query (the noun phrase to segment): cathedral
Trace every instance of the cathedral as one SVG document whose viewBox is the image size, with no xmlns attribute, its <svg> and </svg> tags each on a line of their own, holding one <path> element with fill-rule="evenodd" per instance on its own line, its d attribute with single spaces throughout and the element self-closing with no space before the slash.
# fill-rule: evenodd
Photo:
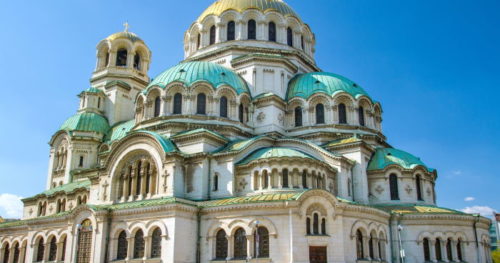
<svg viewBox="0 0 500 263">
<path fill-rule="evenodd" d="M 97 62 L 88 87 L 79 94 L 80 101 L 76 114 L 64 121 L 50 140 L 50 157 L 45 191 L 24 199 L 23 219 L 0 223 L 0 263 L 38 262 L 197 263 L 219 262 L 236 263 L 357 263 L 390 262 L 397 263 L 456 262 L 491 263 L 489 230 L 491 222 L 486 218 L 436 206 L 435 185 L 438 173 L 418 157 L 389 144 L 382 130 L 383 106 L 359 84 L 343 76 L 322 71 L 315 61 L 315 34 L 296 12 L 282 0 L 216 0 L 190 25 L 184 36 L 184 60 L 153 78 L 148 75 L 152 54 L 145 41 L 127 29 L 111 35 L 99 42 L 96 48 Z"/>
</svg>

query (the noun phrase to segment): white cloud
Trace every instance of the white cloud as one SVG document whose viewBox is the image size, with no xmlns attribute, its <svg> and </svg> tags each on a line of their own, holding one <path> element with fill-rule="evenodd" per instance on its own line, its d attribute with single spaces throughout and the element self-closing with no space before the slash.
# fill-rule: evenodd
<svg viewBox="0 0 500 263">
<path fill-rule="evenodd" d="M 460 170 L 457 170 L 453 171 L 453 174 L 456 175 L 461 175 L 462 173 L 462 171 Z"/>
<path fill-rule="evenodd" d="M 22 197 L 10 194 L 4 193 L 5 194 L 0 194 L 0 216 L 1 216 L 5 218 L 13 218 L 17 219 L 22 217 L 23 209 L 23 204 L 21 201 Z"/>
<path fill-rule="evenodd" d="M 471 202 L 475 200 L 475 197 L 466 197 L 464 200 L 464 201 L 469 202 Z"/>
<path fill-rule="evenodd" d="M 495 210 L 487 206 L 474 206 L 470 207 L 467 207 L 461 210 L 463 212 L 471 214 L 479 214 L 486 217 L 490 217 L 494 214 L 493 213 Z"/>
</svg>

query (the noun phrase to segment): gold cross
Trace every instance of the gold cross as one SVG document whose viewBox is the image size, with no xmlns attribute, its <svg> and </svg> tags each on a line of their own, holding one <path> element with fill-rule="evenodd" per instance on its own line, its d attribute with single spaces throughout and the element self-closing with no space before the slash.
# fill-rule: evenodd
<svg viewBox="0 0 500 263">
<path fill-rule="evenodd" d="M 130 23 L 126 22 L 123 24 L 125 28 L 124 31 L 124 32 L 128 32 L 129 30 L 129 24 Z"/>
</svg>

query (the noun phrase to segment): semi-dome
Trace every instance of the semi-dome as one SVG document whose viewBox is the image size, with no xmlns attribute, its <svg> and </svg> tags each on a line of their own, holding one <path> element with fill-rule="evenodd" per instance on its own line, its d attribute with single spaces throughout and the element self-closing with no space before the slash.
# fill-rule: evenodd
<svg viewBox="0 0 500 263">
<path fill-rule="evenodd" d="M 119 39 L 127 39 L 133 42 L 144 42 L 139 36 L 134 33 L 126 31 L 121 32 L 115 33 L 107 37 L 106 40 L 113 41 Z"/>
<path fill-rule="evenodd" d="M 188 86 L 190 86 L 197 82 L 202 82 L 204 81 L 209 83 L 216 89 L 224 85 L 227 85 L 233 88 L 237 94 L 247 93 L 250 95 L 246 82 L 237 74 L 233 71 L 227 68 L 217 64 L 209 62 L 202 62 L 197 61 L 193 62 L 184 62 L 165 71 L 159 75 L 151 82 L 146 90 L 147 91 L 150 87 L 157 86 L 164 88 L 169 84 L 175 82 L 180 82 Z"/>
<path fill-rule="evenodd" d="M 336 74 L 323 72 L 311 72 L 313 73 L 299 74 L 290 81 L 287 96 L 287 100 L 290 100 L 295 97 L 299 97 L 306 99 L 317 93 L 324 93 L 330 96 L 333 96 L 341 92 L 345 92 L 356 98 L 363 96 L 369 97 L 365 90 L 354 82 L 342 76 Z"/>
<path fill-rule="evenodd" d="M 254 9 L 258 10 L 262 12 L 274 11 L 279 13 L 285 16 L 292 16 L 300 19 L 299 17 L 291 7 L 282 0 L 218 0 L 206 9 L 198 19 L 198 21 L 201 21 L 208 16 L 211 15 L 219 16 L 226 11 L 230 10 L 234 10 L 241 13 L 249 9 Z"/>
<path fill-rule="evenodd" d="M 379 170 L 383 170 L 387 167 L 391 165 L 396 165 L 401 167 L 405 169 L 413 169 L 419 166 L 421 166 L 428 170 L 428 172 L 434 172 L 434 169 L 428 167 L 417 157 L 407 152 L 398 149 L 392 148 L 378 148 L 369 163 L 367 170 L 370 171 Z"/>
<path fill-rule="evenodd" d="M 244 165 L 260 159 L 285 158 L 287 157 L 292 158 L 303 158 L 317 160 L 317 159 L 310 155 L 301 151 L 290 148 L 282 147 L 265 147 L 267 148 L 262 148 L 255 151 L 239 162 L 238 161 L 237 165 Z"/>
<path fill-rule="evenodd" d="M 110 127 L 106 118 L 99 114 L 91 112 L 83 112 L 75 115 L 66 120 L 62 126 L 61 126 L 60 130 L 69 131 L 98 132 L 96 133 L 106 134 Z"/>
</svg>

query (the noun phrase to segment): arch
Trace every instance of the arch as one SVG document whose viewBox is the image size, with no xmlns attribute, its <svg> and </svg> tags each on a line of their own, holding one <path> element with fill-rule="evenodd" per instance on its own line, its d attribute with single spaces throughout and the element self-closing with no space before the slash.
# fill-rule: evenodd
<svg viewBox="0 0 500 263">
<path fill-rule="evenodd" d="M 226 260 L 228 257 L 228 241 L 226 235 L 226 233 L 224 229 L 220 229 L 217 231 L 216 238 L 216 247 L 215 251 L 216 251 L 215 259 L 220 260 Z"/>
<path fill-rule="evenodd" d="M 269 232 L 267 228 L 262 226 L 259 226 L 256 230 L 254 234 L 254 253 L 256 258 L 269 258 L 270 253 L 269 236 Z"/>
<path fill-rule="evenodd" d="M 162 232 L 160 228 L 156 226 L 152 233 L 151 238 L 151 251 L 150 253 L 152 258 L 161 258 L 161 254 L 162 246 L 161 242 L 162 240 Z"/>
<path fill-rule="evenodd" d="M 288 27 L 287 30 L 287 45 L 291 47 L 295 46 L 293 44 L 294 40 L 293 31 L 291 27 Z"/>
<path fill-rule="evenodd" d="M 133 258 L 135 259 L 139 259 L 144 257 L 145 251 L 145 244 L 144 233 L 141 228 L 140 230 L 137 230 L 134 236 L 134 241 Z"/>
<path fill-rule="evenodd" d="M 161 98 L 162 97 L 158 96 L 154 99 L 154 114 L 153 116 L 155 117 L 159 117 L 161 112 L 160 113 L 161 107 Z"/>
<path fill-rule="evenodd" d="M 359 106 L 358 109 L 358 115 L 359 125 L 361 126 L 365 126 L 366 122 L 365 124 L 365 110 L 363 106 Z"/>
<path fill-rule="evenodd" d="M 50 241 L 48 242 L 49 248 L 48 253 L 49 251 L 48 260 L 49 261 L 55 261 L 57 257 L 57 241 L 55 236 L 53 236 L 49 239 Z"/>
<path fill-rule="evenodd" d="M 442 242 L 440 238 L 437 238 L 435 242 L 435 248 L 436 258 L 438 261 L 442 261 L 443 260 L 442 256 L 442 252 L 441 243 Z"/>
<path fill-rule="evenodd" d="M 235 40 L 235 22 L 233 21 L 229 21 L 227 25 L 227 41 L 230 41 Z"/>
<path fill-rule="evenodd" d="M 116 57 L 116 61 L 115 65 L 118 67 L 125 67 L 127 66 L 128 54 L 128 50 L 124 48 L 119 48 L 121 49 L 118 49 Z"/>
<path fill-rule="evenodd" d="M 277 41 L 276 34 L 277 33 L 276 29 L 276 25 L 272 20 L 268 25 L 268 40 L 272 42 L 276 42 Z"/>
<path fill-rule="evenodd" d="M 214 25 L 212 25 L 209 30 L 209 45 L 211 45 L 215 44 L 216 40 L 216 26 Z"/>
<path fill-rule="evenodd" d="M 183 95 L 180 93 L 175 93 L 174 97 L 173 98 L 174 102 L 173 103 L 173 114 L 182 114 L 182 105 Z"/>
<path fill-rule="evenodd" d="M 338 106 L 338 119 L 340 124 L 347 124 L 347 114 L 346 105 L 344 103 L 340 103 Z"/>
<path fill-rule="evenodd" d="M 298 106 L 294 109 L 294 113 L 295 127 L 301 127 L 303 125 L 302 107 Z"/>
<path fill-rule="evenodd" d="M 247 23 L 247 39 L 250 40 L 255 40 L 256 38 L 257 29 L 256 26 L 256 21 L 254 19 L 250 19 Z"/>
<path fill-rule="evenodd" d="M 93 232 L 92 221 L 89 219 L 85 219 L 77 226 L 78 230 L 77 241 L 77 262 L 82 263 L 91 263 L 92 245 L 92 240 Z"/>
<path fill-rule="evenodd" d="M 430 253 L 430 242 L 428 238 L 424 238 L 423 241 L 423 247 L 424 259 L 427 263 L 428 262 L 431 260 Z"/>
<path fill-rule="evenodd" d="M 323 104 L 321 103 L 317 103 L 319 104 L 316 104 L 315 108 L 316 124 L 325 124 L 325 109 Z"/>
<path fill-rule="evenodd" d="M 449 261 L 453 261 L 452 248 L 452 239 L 450 238 L 448 238 L 446 242 L 446 250 L 447 260 Z"/>
<path fill-rule="evenodd" d="M 363 235 L 360 229 L 359 228 L 356 232 L 356 251 L 357 259 L 363 259 L 365 258 L 364 251 L 364 244 Z"/>
<path fill-rule="evenodd" d="M 118 260 L 122 260 L 127 258 L 128 250 L 128 243 L 127 234 L 125 230 L 121 230 L 118 236 L 117 243 L 117 252 L 116 259 Z"/>
<path fill-rule="evenodd" d="M 37 250 L 36 253 L 36 261 L 43 261 L 44 259 L 45 246 L 44 242 L 44 238 L 42 237 L 40 237 L 37 242 L 36 245 Z"/>
<path fill-rule="evenodd" d="M 233 245 L 234 257 L 236 259 L 246 259 L 247 257 L 247 239 L 245 230 L 243 228 L 239 228 L 235 230 L 234 239 L 234 247 Z"/>
<path fill-rule="evenodd" d="M 220 117 L 227 118 L 228 116 L 228 100 L 226 96 L 222 96 L 220 99 L 220 106 L 219 110 L 220 114 Z"/>
</svg>

